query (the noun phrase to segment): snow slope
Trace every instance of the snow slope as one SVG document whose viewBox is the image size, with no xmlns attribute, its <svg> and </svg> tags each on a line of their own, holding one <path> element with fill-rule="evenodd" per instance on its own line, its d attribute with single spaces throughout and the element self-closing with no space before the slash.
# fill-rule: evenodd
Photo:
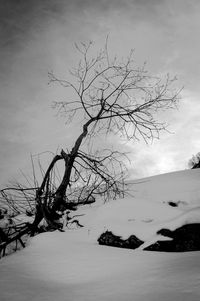
<svg viewBox="0 0 200 301">
<path fill-rule="evenodd" d="M 168 201 L 180 201 L 180 206 L 181 204 L 183 210 L 187 209 L 187 207 L 191 207 L 200 206 L 200 188 L 199 184 L 200 176 L 200 169 L 194 169 L 192 170 L 186 170 L 168 173 L 133 181 L 130 189 L 132 193 L 136 198 L 140 198 L 154 202 L 165 203 Z"/>
<path fill-rule="evenodd" d="M 45 233 L 34 237 L 27 248 L 13 255 L 3 258 L 0 262 L 0 301 L 12 300 L 19 301 L 47 301 L 61 300 L 72 301 L 109 300 L 142 301 L 146 300 L 151 301 L 170 300 L 196 301 L 200 299 L 200 252 L 176 253 L 163 253 L 138 250 L 131 250 L 100 246 L 96 242 L 98 235 L 107 229 L 126 237 L 134 233 L 144 239 L 146 244 L 153 239 L 158 228 L 164 226 L 173 229 L 191 221 L 200 221 L 200 205 L 199 201 L 200 189 L 198 184 L 200 177 L 200 170 L 190 170 L 167 174 L 136 181 L 138 184 L 131 187 L 132 193 L 135 189 L 135 197 L 128 196 L 121 200 L 114 200 L 107 204 L 103 205 L 99 203 L 93 206 L 83 207 L 76 214 L 86 214 L 80 218 L 80 222 L 86 226 L 80 229 L 69 229 L 64 232 Z M 165 202 L 170 201 L 180 201 L 178 207 L 171 207 Z"/>
<path fill-rule="evenodd" d="M 5 258 L 1 263 L 0 267 L 1 275 L 0 279 L 1 295 L 1 300 L 30 301 L 64 301 L 103 301 L 111 300 L 128 301 L 142 301 L 146 300 L 151 301 L 169 301 L 173 300 L 192 301 L 198 301 L 200 297 L 200 252 L 182 253 L 165 253 L 137 251 L 102 246 L 87 243 L 84 230 L 74 232 L 70 231 L 63 233 L 51 233 L 40 235 L 33 240 L 31 246 L 15 255 Z"/>
<path fill-rule="evenodd" d="M 125 240 L 134 233 L 139 238 L 145 241 L 158 240 L 166 240 L 166 237 L 158 236 L 155 233 L 162 228 L 166 228 L 173 230 L 186 224 L 200 222 L 200 188 L 199 184 L 200 178 L 200 169 L 188 170 L 160 175 L 136 181 L 129 186 L 129 192 L 125 198 L 116 200 L 100 206 L 95 211 L 91 209 L 90 217 L 88 220 L 87 215 L 80 220 L 89 230 L 91 239 L 96 241 L 100 234 L 107 230 L 111 231 L 116 235 L 122 236 Z M 177 202 L 178 207 L 172 207 L 167 203 L 170 201 Z"/>
</svg>

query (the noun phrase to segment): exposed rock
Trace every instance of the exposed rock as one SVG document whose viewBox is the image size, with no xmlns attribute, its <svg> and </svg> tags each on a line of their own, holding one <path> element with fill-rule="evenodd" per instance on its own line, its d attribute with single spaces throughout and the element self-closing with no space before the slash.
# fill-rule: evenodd
<svg viewBox="0 0 200 301">
<path fill-rule="evenodd" d="M 157 232 L 157 233 L 168 237 L 173 238 L 173 240 L 167 241 L 159 241 L 152 245 L 145 248 L 145 250 L 158 251 L 174 252 L 178 252 L 195 251 L 200 250 L 200 224 L 189 224 L 181 227 L 173 231 L 172 231 L 168 229 L 162 229 Z"/>
<path fill-rule="evenodd" d="M 177 207 L 178 205 L 178 203 L 171 201 L 169 201 L 168 204 L 173 207 Z"/>
<path fill-rule="evenodd" d="M 112 246 L 116 247 L 125 248 L 135 249 L 140 246 L 140 245 L 144 243 L 134 235 L 132 235 L 127 239 L 125 240 L 123 239 L 119 236 L 114 235 L 111 231 L 107 231 L 103 233 L 102 233 L 98 239 L 99 244 L 102 245 Z"/>
<path fill-rule="evenodd" d="M 185 225 L 173 231 L 166 229 L 161 229 L 156 233 L 167 237 L 172 238 L 172 240 L 166 241 L 159 241 L 145 248 L 144 250 L 155 251 L 174 252 L 178 252 L 195 251 L 200 250 L 200 223 L 192 224 Z M 142 245 L 144 241 L 142 241 L 134 235 L 132 235 L 127 239 L 123 239 L 119 236 L 115 235 L 110 231 L 105 231 L 107 232 L 102 233 L 98 239 L 99 244 L 104 245 L 125 248 L 135 249 Z"/>
<path fill-rule="evenodd" d="M 163 203 L 167 203 L 169 206 L 173 207 L 177 207 L 181 205 L 187 205 L 187 202 L 178 200 L 179 201 L 166 201 L 168 202 L 164 201 Z"/>
</svg>

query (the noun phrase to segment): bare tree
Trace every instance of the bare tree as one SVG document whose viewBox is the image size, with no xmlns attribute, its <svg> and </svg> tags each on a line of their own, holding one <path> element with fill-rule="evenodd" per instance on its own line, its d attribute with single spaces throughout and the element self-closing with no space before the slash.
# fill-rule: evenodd
<svg viewBox="0 0 200 301">
<path fill-rule="evenodd" d="M 60 114 L 64 114 L 67 120 L 71 122 L 76 116 L 84 120 L 81 133 L 75 141 L 74 145 L 69 152 L 62 150 L 60 154 L 54 157 L 44 177 L 42 184 L 37 192 L 38 216 L 40 217 L 34 221 L 36 226 L 43 215 L 41 208 L 42 203 L 47 206 L 49 211 L 53 214 L 58 210 L 63 210 L 66 206 L 66 191 L 75 183 L 86 182 L 88 187 L 92 187 L 92 192 L 105 193 L 111 191 L 117 194 L 123 192 L 124 168 L 122 165 L 123 160 L 119 160 L 119 153 L 114 151 L 110 151 L 93 154 L 83 152 L 81 148 L 82 144 L 85 139 L 90 139 L 98 134 L 114 134 L 118 136 L 123 136 L 127 140 L 143 138 L 147 142 L 155 138 L 159 138 L 159 132 L 166 129 L 166 123 L 157 121 L 157 116 L 159 112 L 167 109 L 171 109 L 176 107 L 180 91 L 174 89 L 173 84 L 176 78 L 171 79 L 168 75 L 163 79 L 151 75 L 145 70 L 145 65 L 140 68 L 136 67 L 133 58 L 133 51 L 131 51 L 127 59 L 119 61 L 116 57 L 111 58 L 108 52 L 107 43 L 104 48 L 99 51 L 95 57 L 90 57 L 90 51 L 92 47 L 92 42 L 86 44 L 82 43 L 75 46 L 81 57 L 77 67 L 69 73 L 73 80 L 60 79 L 52 73 L 49 73 L 50 82 L 59 84 L 73 91 L 74 99 L 54 103 L 54 107 Z M 65 164 L 65 171 L 61 182 L 52 197 L 52 202 L 49 202 L 47 192 L 45 201 L 41 201 L 41 197 L 48 189 L 48 181 L 50 172 L 55 164 L 59 160 L 64 160 Z M 95 178 L 95 185 L 91 185 L 91 181 Z"/>
<path fill-rule="evenodd" d="M 180 92 L 174 88 L 175 77 L 170 79 L 169 75 L 162 79 L 148 73 L 145 65 L 139 68 L 135 64 L 133 57 L 133 51 L 131 51 L 127 58 L 120 61 L 117 57 L 112 58 L 109 54 L 107 44 L 94 56 L 90 55 L 94 43 L 90 42 L 86 44 L 75 45 L 80 57 L 77 67 L 69 72 L 70 80 L 57 78 L 54 73 L 49 73 L 50 83 L 56 83 L 72 91 L 75 98 L 54 102 L 54 107 L 59 114 L 63 114 L 68 122 L 72 122 L 75 117 L 83 121 L 80 133 L 70 151 L 63 150 L 53 158 L 36 193 L 36 210 L 35 217 L 32 227 L 32 235 L 44 217 L 51 226 L 57 228 L 59 224 L 55 222 L 59 217 L 59 213 L 67 208 L 72 209 L 74 201 L 80 203 L 80 191 L 82 194 L 81 199 L 92 197 L 96 194 L 100 194 L 107 198 L 111 195 L 115 197 L 124 192 L 124 181 L 126 170 L 123 158 L 124 154 L 115 150 L 87 151 L 83 147 L 84 140 L 90 142 L 97 135 L 116 135 L 127 140 L 143 139 L 147 143 L 155 138 L 159 138 L 160 131 L 166 130 L 166 123 L 158 121 L 158 112 L 176 107 Z M 65 164 L 64 173 L 59 185 L 52 184 L 52 174 L 58 161 L 62 160 Z"/>
<path fill-rule="evenodd" d="M 193 157 L 189 160 L 188 164 L 189 168 L 193 169 L 200 168 L 200 152 L 196 153 L 198 154 L 191 156 Z"/>
</svg>

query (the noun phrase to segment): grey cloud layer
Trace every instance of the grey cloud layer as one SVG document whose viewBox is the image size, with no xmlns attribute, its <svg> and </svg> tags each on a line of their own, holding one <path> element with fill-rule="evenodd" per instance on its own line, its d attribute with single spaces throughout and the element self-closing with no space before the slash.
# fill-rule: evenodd
<svg viewBox="0 0 200 301">
<path fill-rule="evenodd" d="M 100 40 L 110 33 L 110 45 L 113 50 L 117 49 L 124 55 L 131 47 L 135 47 L 137 56 L 142 62 L 147 59 L 150 63 L 153 71 L 160 72 L 171 71 L 181 77 L 182 81 L 188 89 L 195 89 L 198 94 L 200 76 L 199 65 L 200 44 L 198 40 L 200 33 L 199 21 L 200 17 L 200 2 L 196 0 L 124 0 L 87 0 L 1 0 L 0 5 L 0 108 L 1 115 L 0 124 L 1 161 L 3 161 L 6 153 L 15 160 L 15 166 L 9 166 L 10 170 L 22 165 L 24 153 L 38 151 L 38 147 L 44 150 L 46 146 L 44 136 L 54 140 L 51 135 L 57 125 L 44 113 L 45 107 L 49 107 L 55 96 L 61 99 L 67 96 L 66 92 L 60 92 L 47 89 L 47 70 L 55 69 L 64 74 L 74 57 L 71 45 L 74 41 L 88 39 Z M 145 165 L 151 169 L 159 152 L 155 152 L 151 160 L 144 159 Z M 143 154 L 141 151 L 141 157 L 137 158 L 140 163 Z M 171 148 L 175 152 L 173 147 L 166 150 L 171 154 Z M 20 130 L 23 135 L 23 139 L 19 136 Z M 6 174 L 6 165 L 3 163 L 4 170 Z M 180 118 L 175 123 L 181 124 Z M 191 105 L 197 101 L 197 96 Z M 168 143 L 176 144 L 174 140 Z M 21 140 L 22 147 L 17 139 Z M 190 106 L 189 100 L 186 105 Z M 194 113 L 191 113 L 191 120 Z M 35 144 L 33 149 L 33 139 Z"/>
</svg>

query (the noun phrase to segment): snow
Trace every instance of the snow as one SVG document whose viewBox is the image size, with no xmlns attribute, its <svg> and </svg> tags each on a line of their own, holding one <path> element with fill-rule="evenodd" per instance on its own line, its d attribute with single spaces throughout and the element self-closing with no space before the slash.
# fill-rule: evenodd
<svg viewBox="0 0 200 301">
<path fill-rule="evenodd" d="M 42 234 L 34 238 L 30 246 L 24 250 L 3 260 L 0 267 L 1 273 L 0 283 L 1 285 L 1 300 L 53 300 L 74 300 L 78 301 L 87 300 L 132 300 L 136 301 L 143 300 L 179 300 L 199 300 L 200 294 L 199 284 L 200 278 L 199 270 L 200 268 L 200 252 L 182 253 L 170 253 L 146 252 L 114 248 L 88 243 L 85 230 L 78 231 L 70 231 L 63 233 L 54 233 Z"/>
<path fill-rule="evenodd" d="M 110 230 L 114 233 L 125 238 L 132 234 L 136 234 L 148 244 L 158 238 L 155 234 L 157 230 L 164 227 L 173 230 L 182 225 L 193 222 L 200 222 L 200 205 L 199 201 L 200 189 L 198 184 L 200 176 L 200 170 L 190 170 L 157 176 L 138 181 L 135 197 L 129 196 L 123 199 L 112 201 L 106 204 L 97 203 L 92 206 L 82 206 L 77 214 L 85 214 L 79 218 L 80 223 L 84 224 L 84 228 L 68 229 L 64 232 L 54 232 L 40 234 L 32 239 L 29 246 L 21 251 L 0 260 L 0 301 L 12 300 L 19 301 L 27 300 L 32 301 L 59 301 L 64 300 L 71 301 L 110 300 L 141 301 L 146 300 L 151 301 L 186 300 L 197 301 L 200 297 L 200 252 L 170 253 L 143 251 L 141 247 L 135 250 L 122 249 L 97 245 L 97 237 L 106 230 Z M 179 207 L 171 207 L 167 204 L 169 200 L 179 202 Z M 132 185 L 132 191 L 136 188 Z"/>
<path fill-rule="evenodd" d="M 154 238 L 157 231 L 162 228 L 166 228 L 173 230 L 186 224 L 200 222 L 200 188 L 199 184 L 200 176 L 200 172 L 197 168 L 196 170 L 188 170 L 160 175 L 136 181 L 130 186 L 129 195 L 122 199 L 116 200 L 99 207 L 89 220 L 88 226 L 95 241 L 101 233 L 107 230 L 111 231 L 115 234 L 121 236 L 125 239 L 134 234 L 144 241 Z M 178 202 L 178 207 L 172 207 L 168 205 L 168 201 Z M 156 236 L 161 240 L 166 240 L 166 237 Z"/>
<path fill-rule="evenodd" d="M 186 170 L 169 173 L 159 175 L 155 176 L 134 181 L 132 181 L 131 190 L 132 194 L 137 198 L 141 198 L 149 201 L 163 203 L 170 201 L 176 202 L 180 201 L 182 210 L 186 210 L 190 207 L 194 207 L 200 205 L 200 191 L 199 182 L 200 174 L 199 169 L 194 169 L 192 170 Z"/>
</svg>

